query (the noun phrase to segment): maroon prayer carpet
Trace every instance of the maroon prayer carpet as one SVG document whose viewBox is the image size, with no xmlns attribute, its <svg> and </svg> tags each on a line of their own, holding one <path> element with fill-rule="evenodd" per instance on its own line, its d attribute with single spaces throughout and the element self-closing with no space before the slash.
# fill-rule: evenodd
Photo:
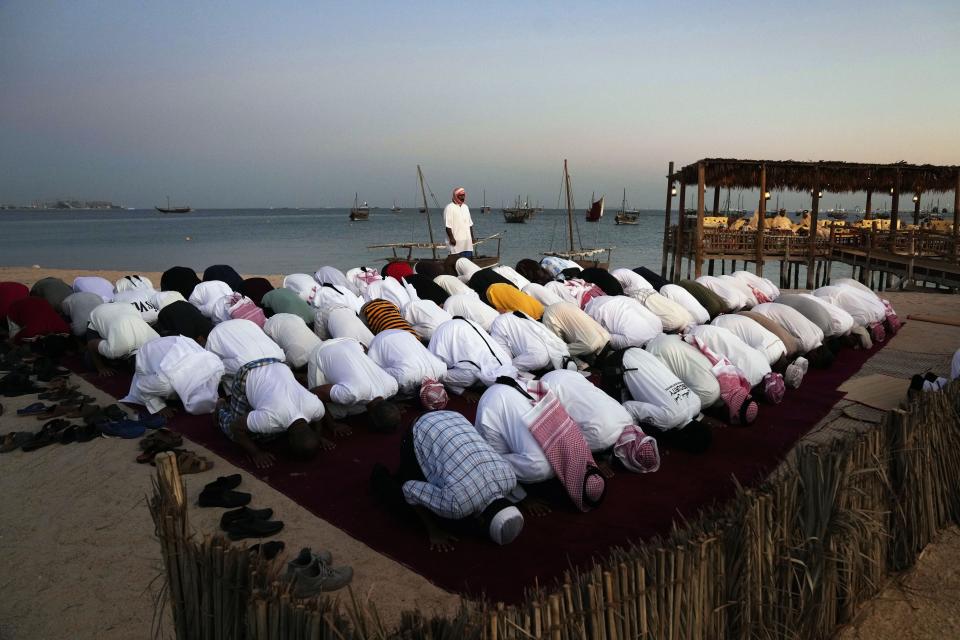
<svg viewBox="0 0 960 640">
<path fill-rule="evenodd" d="M 189 416 L 180 411 L 168 426 L 218 454 L 274 487 L 313 513 L 448 590 L 510 603 L 520 601 L 525 588 L 537 582 L 547 584 L 571 566 L 587 567 L 593 557 L 603 557 L 609 548 L 667 533 L 677 517 L 692 517 L 711 504 L 731 498 L 735 492 L 734 476 L 743 486 L 759 485 L 793 447 L 845 395 L 836 389 L 884 345 L 868 350 L 843 349 L 830 370 L 810 370 L 799 390 L 788 390 L 783 402 L 776 406 L 761 404 L 758 420 L 748 428 L 730 427 L 715 431 L 712 449 L 700 456 L 662 449 L 661 470 L 651 474 L 635 474 L 620 470 L 608 481 L 606 499 L 595 512 L 578 513 L 555 480 L 534 491 L 548 499 L 554 512 L 542 518 L 527 517 L 523 532 L 513 544 L 502 547 L 476 535 L 460 535 L 452 553 L 431 553 L 425 532 L 412 514 L 398 513 L 382 506 L 369 491 L 371 466 L 380 461 L 392 470 L 398 465 L 400 433 L 387 435 L 369 433 L 362 418 L 351 421 L 355 433 L 337 441 L 337 447 L 308 462 L 291 461 L 279 443 L 274 449 L 279 461 L 268 470 L 256 470 L 236 445 L 226 439 L 215 425 L 212 416 Z M 87 380 L 118 398 L 125 396 L 131 379 L 126 375 L 103 379 L 87 374 Z M 460 411 L 472 422 L 476 408 L 455 397 L 448 409 Z M 322 548 L 325 540 L 297 540 L 294 544 Z M 411 407 L 404 413 L 408 425 L 421 413 Z"/>
</svg>

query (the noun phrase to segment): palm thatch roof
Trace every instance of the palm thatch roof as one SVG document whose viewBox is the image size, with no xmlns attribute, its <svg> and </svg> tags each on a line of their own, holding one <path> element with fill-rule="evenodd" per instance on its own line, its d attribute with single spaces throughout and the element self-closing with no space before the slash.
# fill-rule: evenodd
<svg viewBox="0 0 960 640">
<path fill-rule="evenodd" d="M 761 166 L 766 166 L 766 190 L 811 191 L 816 188 L 830 193 L 856 192 L 860 191 L 889 192 L 900 178 L 899 193 L 936 192 L 951 192 L 957 189 L 960 166 L 913 165 L 902 161 L 891 164 L 872 164 L 835 161 L 785 161 L 706 158 L 682 168 L 672 176 L 682 184 L 698 184 L 698 164 L 703 163 L 705 170 L 705 185 L 711 187 L 755 189 L 760 187 Z"/>
</svg>

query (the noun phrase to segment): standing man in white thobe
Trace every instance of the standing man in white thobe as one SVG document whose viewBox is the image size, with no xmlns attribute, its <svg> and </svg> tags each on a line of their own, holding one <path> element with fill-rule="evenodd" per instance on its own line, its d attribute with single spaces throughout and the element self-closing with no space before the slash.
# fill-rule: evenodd
<svg viewBox="0 0 960 640">
<path fill-rule="evenodd" d="M 464 188 L 458 187 L 453 190 L 452 197 L 452 202 L 447 205 L 444 210 L 444 221 L 448 242 L 449 255 L 459 258 L 473 258 L 473 246 L 475 241 L 473 229 L 473 224 L 469 208 L 466 204 L 466 193 Z"/>
</svg>

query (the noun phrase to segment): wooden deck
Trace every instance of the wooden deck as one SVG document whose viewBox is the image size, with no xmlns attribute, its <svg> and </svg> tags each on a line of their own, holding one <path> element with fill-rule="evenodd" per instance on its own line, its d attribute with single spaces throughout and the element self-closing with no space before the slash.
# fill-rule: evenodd
<svg viewBox="0 0 960 640">
<path fill-rule="evenodd" d="M 806 266 L 813 275 L 807 282 L 812 282 L 815 286 L 829 281 L 833 262 L 851 265 L 861 281 L 872 282 L 875 276 L 880 276 L 879 289 L 889 285 L 895 276 L 901 288 L 909 283 L 921 281 L 956 290 L 960 289 L 960 263 L 954 238 L 951 234 L 923 229 L 906 229 L 892 234 L 888 231 L 833 227 L 829 235 L 818 235 L 812 247 L 809 236 L 778 232 L 765 232 L 760 243 L 754 231 L 729 231 L 722 229 L 704 229 L 701 254 L 706 274 L 728 273 L 726 261 L 730 261 L 730 271 L 737 269 L 737 262 L 752 263 L 758 273 L 763 274 L 764 266 L 771 262 L 780 263 L 780 280 L 782 284 L 799 286 L 799 267 Z M 696 269 L 697 248 L 694 228 L 688 226 L 680 236 L 682 247 L 678 246 L 677 229 L 676 225 L 670 227 L 665 237 L 664 247 L 663 276 L 675 281 L 684 278 L 682 260 L 687 259 L 686 276 L 693 276 Z"/>
</svg>

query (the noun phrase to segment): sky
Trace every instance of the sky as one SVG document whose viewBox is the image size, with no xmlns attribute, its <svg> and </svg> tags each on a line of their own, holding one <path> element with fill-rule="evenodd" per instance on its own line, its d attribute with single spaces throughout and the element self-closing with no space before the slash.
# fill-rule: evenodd
<svg viewBox="0 0 960 640">
<path fill-rule="evenodd" d="M 200 208 L 348 206 L 356 194 L 373 205 L 415 205 L 417 163 L 442 205 L 455 185 L 465 185 L 471 205 L 507 203 L 520 194 L 551 208 L 558 202 L 564 157 L 568 159 L 578 206 L 594 192 L 618 203 L 625 187 L 631 207 L 662 208 L 669 160 L 683 166 L 704 157 L 960 164 L 960 2 L 682 2 L 376 2 L 260 1 L 0 0 L 0 203 L 52 198 L 107 199 L 136 208 L 172 201 Z M 802 204 L 800 195 L 784 195 L 784 202 Z"/>
</svg>

